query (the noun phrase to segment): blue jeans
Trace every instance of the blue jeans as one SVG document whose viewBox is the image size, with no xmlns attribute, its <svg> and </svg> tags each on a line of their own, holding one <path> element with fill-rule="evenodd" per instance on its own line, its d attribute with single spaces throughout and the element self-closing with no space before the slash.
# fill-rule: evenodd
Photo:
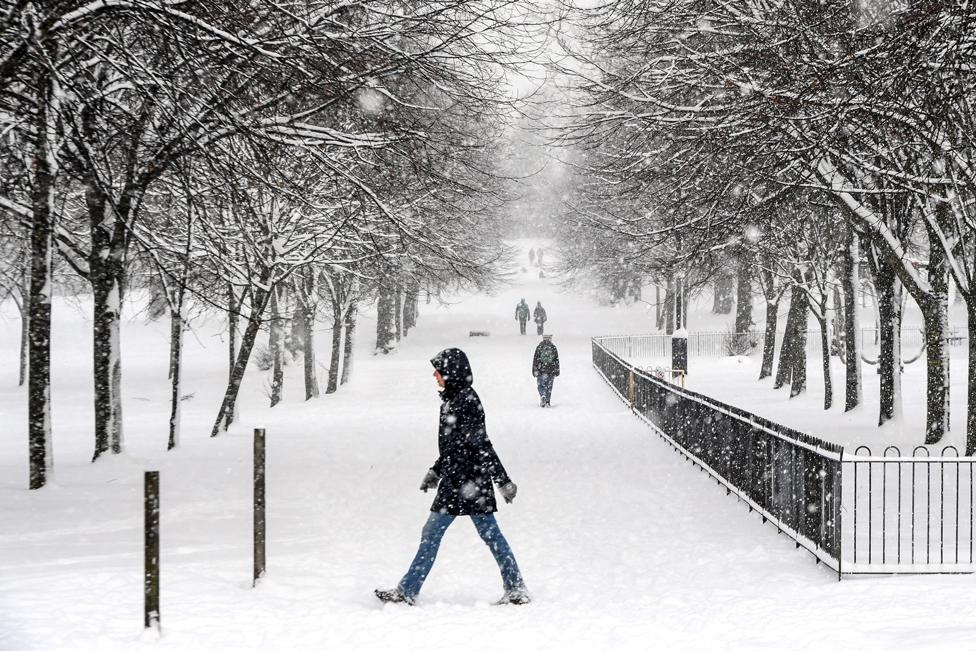
<svg viewBox="0 0 976 651">
<path fill-rule="evenodd" d="M 555 377 L 553 375 L 543 374 L 539 374 L 537 377 L 537 386 L 540 398 L 544 399 L 547 403 L 550 401 Z"/>
<path fill-rule="evenodd" d="M 417 596 L 434 563 L 443 535 L 456 516 L 432 511 L 423 529 L 419 549 L 408 571 L 400 581 L 399 586 L 404 595 L 412 599 Z M 491 551 L 501 572 L 505 591 L 524 589 L 524 583 L 512 551 L 500 530 L 493 514 L 489 513 L 470 516 L 479 534 Z"/>
</svg>

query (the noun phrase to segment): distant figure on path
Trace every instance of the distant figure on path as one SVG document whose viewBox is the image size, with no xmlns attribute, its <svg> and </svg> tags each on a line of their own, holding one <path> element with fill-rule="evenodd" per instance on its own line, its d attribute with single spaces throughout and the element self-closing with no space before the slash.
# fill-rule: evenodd
<svg viewBox="0 0 976 651">
<path fill-rule="evenodd" d="M 542 247 L 539 247 L 536 254 L 536 258 L 538 262 L 538 266 L 542 268 L 543 260 L 543 251 Z"/>
<path fill-rule="evenodd" d="M 545 310 L 542 306 L 539 300 L 533 312 L 533 318 L 537 326 L 537 335 L 544 335 L 544 325 L 547 319 L 547 315 Z"/>
<path fill-rule="evenodd" d="M 526 334 L 526 324 L 530 314 L 530 310 L 528 304 L 523 297 L 518 304 L 515 311 L 515 319 L 519 322 L 520 332 L 521 336 Z"/>
<path fill-rule="evenodd" d="M 535 260 L 536 255 L 534 249 L 530 248 L 528 254 L 530 262 L 530 266 L 534 266 Z"/>
<path fill-rule="evenodd" d="M 532 366 L 532 374 L 537 380 L 537 386 L 540 398 L 540 407 L 549 407 L 555 377 L 559 377 L 560 371 L 558 350 L 551 340 L 553 335 L 543 335 L 543 341 L 538 344 L 533 357 Z"/>
<path fill-rule="evenodd" d="M 472 386 L 473 378 L 469 360 L 464 352 L 456 348 L 442 350 L 431 361 L 434 368 L 434 377 L 441 389 L 441 406 L 438 437 L 439 457 L 423 479 L 420 490 L 437 489 L 430 515 L 423 529 L 419 549 L 407 572 L 395 588 L 375 591 L 376 597 L 385 602 L 399 602 L 413 605 L 433 565 L 444 533 L 457 516 L 470 516 L 478 533 L 491 551 L 501 572 L 505 594 L 495 604 L 527 604 L 530 598 L 514 556 L 495 519 L 496 504 L 492 481 L 496 482 L 505 501 L 511 504 L 518 489 L 508 476 L 487 435 L 484 411 L 479 397 Z"/>
</svg>

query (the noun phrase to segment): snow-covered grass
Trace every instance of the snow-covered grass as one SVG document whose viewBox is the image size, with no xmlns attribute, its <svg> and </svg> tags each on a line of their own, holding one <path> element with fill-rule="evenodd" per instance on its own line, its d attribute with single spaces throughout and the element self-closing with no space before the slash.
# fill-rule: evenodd
<svg viewBox="0 0 976 651">
<path fill-rule="evenodd" d="M 166 325 L 129 320 L 123 328 L 127 454 L 92 464 L 91 350 L 87 319 L 60 301 L 56 306 L 54 414 L 56 480 L 42 491 L 28 492 L 24 398 L 11 363 L 0 380 L 0 405 L 6 434 L 0 440 L 0 649 L 433 649 L 966 648 L 976 642 L 973 577 L 911 577 L 838 580 L 676 454 L 629 413 L 590 366 L 590 335 L 651 330 L 644 310 L 602 308 L 542 280 L 531 269 L 495 296 L 463 296 L 450 306 L 423 305 L 419 325 L 390 357 L 371 357 L 370 319 L 363 317 L 354 379 L 337 394 L 304 403 L 298 364 L 289 369 L 283 404 L 267 409 L 266 376 L 253 368 L 245 382 L 240 423 L 216 440 L 208 437 L 227 369 L 219 323 L 200 323 L 187 343 L 186 394 L 181 448 L 166 453 Z M 380 605 L 371 589 L 395 584 L 412 557 L 432 496 L 416 489 L 436 453 L 437 398 L 428 358 L 451 344 L 469 353 L 493 442 L 520 491 L 513 505 L 502 505 L 498 519 L 518 558 L 535 602 L 525 607 L 490 607 L 501 591 L 497 568 L 469 522 L 460 519 L 449 531 L 417 607 Z M 141 633 L 142 470 L 160 469 L 162 489 L 162 636 Z M 563 366 L 550 410 L 539 409 L 529 359 L 538 337 L 518 335 L 513 310 L 520 297 L 546 306 Z M 268 429 L 268 578 L 256 589 L 250 589 L 250 430 L 257 425 Z M 0 323 L 0 349 L 7 360 L 16 360 L 17 323 Z M 490 337 L 467 337 L 474 329 L 491 331 Z M 717 362 L 715 377 L 734 377 Z M 694 383 L 706 370 L 694 365 Z M 318 342 L 327 350 L 327 331 Z"/>
<path fill-rule="evenodd" d="M 878 405 L 879 377 L 872 366 L 864 366 L 863 384 L 865 401 L 862 406 L 850 412 L 844 412 L 844 366 L 835 358 L 833 362 L 833 405 L 830 410 L 823 410 L 823 370 L 819 358 L 808 360 L 808 391 L 791 399 L 788 386 L 774 391 L 772 377 L 758 382 L 760 360 L 758 355 L 747 357 L 730 357 L 691 361 L 687 381 L 688 388 L 751 411 L 769 419 L 833 442 L 840 443 L 852 451 L 861 445 L 865 445 L 878 455 L 889 445 L 897 445 L 905 456 L 911 456 L 913 448 L 924 443 L 925 421 L 925 374 L 924 357 L 917 362 L 906 366 L 903 376 L 903 418 L 878 427 Z M 961 455 L 965 448 L 966 370 L 965 348 L 954 347 L 950 366 L 951 380 L 951 430 L 940 443 L 928 447 L 932 456 L 940 456 L 944 446 L 954 445 Z"/>
</svg>

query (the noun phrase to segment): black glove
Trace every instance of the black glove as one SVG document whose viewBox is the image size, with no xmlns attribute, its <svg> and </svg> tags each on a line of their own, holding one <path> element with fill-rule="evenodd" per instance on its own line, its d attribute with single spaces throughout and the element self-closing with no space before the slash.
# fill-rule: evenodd
<svg viewBox="0 0 976 651">
<path fill-rule="evenodd" d="M 515 483 L 509 480 L 499 486 L 499 490 L 503 497 L 506 503 L 511 503 L 517 495 L 517 487 Z"/>
<path fill-rule="evenodd" d="M 419 489 L 425 492 L 430 489 L 435 489 L 439 483 L 440 477 L 432 468 L 426 474 Z"/>
</svg>

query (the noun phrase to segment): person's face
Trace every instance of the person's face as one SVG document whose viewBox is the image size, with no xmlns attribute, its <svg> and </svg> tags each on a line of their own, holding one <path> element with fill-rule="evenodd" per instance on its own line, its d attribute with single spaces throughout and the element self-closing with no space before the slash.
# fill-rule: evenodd
<svg viewBox="0 0 976 651">
<path fill-rule="evenodd" d="M 442 389 L 445 387 L 445 382 L 443 377 L 440 372 L 435 369 L 433 373 L 433 376 L 438 386 Z"/>
</svg>

